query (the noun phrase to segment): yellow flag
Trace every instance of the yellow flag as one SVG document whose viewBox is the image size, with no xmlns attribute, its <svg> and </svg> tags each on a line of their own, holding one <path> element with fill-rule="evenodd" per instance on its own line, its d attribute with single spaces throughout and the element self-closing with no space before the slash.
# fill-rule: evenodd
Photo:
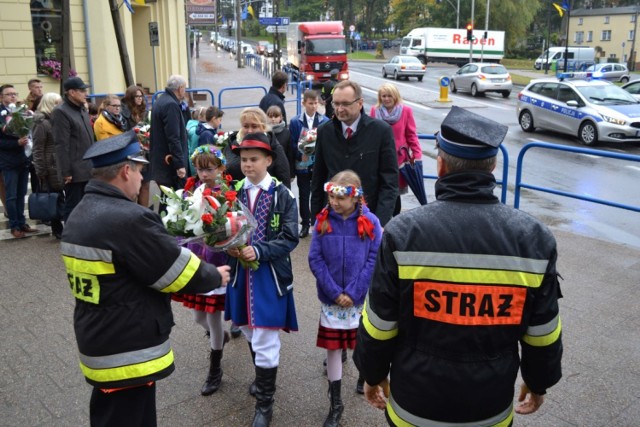
<svg viewBox="0 0 640 427">
<path fill-rule="evenodd" d="M 255 20 L 255 13 L 251 5 L 249 5 L 248 8 L 248 12 Z"/>
<path fill-rule="evenodd" d="M 134 2 L 138 4 L 145 5 L 145 0 L 134 0 Z"/>
<path fill-rule="evenodd" d="M 561 6 L 556 3 L 553 3 L 553 5 L 556 9 L 561 17 L 563 17 L 564 11 L 564 10 Z"/>
</svg>

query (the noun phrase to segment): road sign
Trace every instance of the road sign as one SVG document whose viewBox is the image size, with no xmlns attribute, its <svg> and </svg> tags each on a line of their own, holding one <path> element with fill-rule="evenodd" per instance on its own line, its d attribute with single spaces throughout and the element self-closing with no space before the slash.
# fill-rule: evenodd
<svg viewBox="0 0 640 427">
<path fill-rule="evenodd" d="M 289 25 L 290 19 L 289 17 L 261 17 L 258 22 L 262 25 L 285 26 Z"/>
<path fill-rule="evenodd" d="M 355 26 L 354 25 L 350 25 L 349 27 L 349 31 L 352 32 L 356 31 L 355 30 Z"/>
<path fill-rule="evenodd" d="M 207 13 L 190 13 L 189 16 L 190 20 L 215 20 L 215 16 L 212 12 L 211 14 Z"/>
<path fill-rule="evenodd" d="M 271 25 L 266 27 L 266 31 L 269 33 L 274 33 L 276 32 L 276 28 L 278 29 L 278 33 L 287 33 L 287 26 L 273 26 Z"/>
<path fill-rule="evenodd" d="M 148 27 L 149 25 L 150 45 L 151 46 L 159 46 L 159 40 L 158 23 L 156 22 L 149 22 Z"/>
</svg>

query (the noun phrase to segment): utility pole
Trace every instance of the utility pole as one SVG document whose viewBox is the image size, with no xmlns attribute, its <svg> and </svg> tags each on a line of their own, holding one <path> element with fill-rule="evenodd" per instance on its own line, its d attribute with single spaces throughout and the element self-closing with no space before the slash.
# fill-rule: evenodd
<svg viewBox="0 0 640 427">
<path fill-rule="evenodd" d="M 241 50 L 241 24 L 242 20 L 241 9 L 241 0 L 236 0 L 236 48 L 237 68 L 243 68 Z"/>
<path fill-rule="evenodd" d="M 133 85 L 134 81 L 125 40 L 122 25 L 118 8 L 117 0 L 109 0 L 113 23 L 122 67 L 126 83 L 126 87 Z"/>
<path fill-rule="evenodd" d="M 472 29 L 475 29 L 474 14 L 475 4 L 475 0 L 472 0 L 471 5 L 471 23 Z M 469 40 L 470 47 L 469 50 L 469 62 L 473 62 L 473 37 L 472 35 L 472 40 Z"/>
<path fill-rule="evenodd" d="M 60 90 L 60 94 L 64 95 L 64 81 L 68 78 L 70 67 L 70 41 L 71 37 L 70 6 L 70 0 L 62 0 L 62 38 L 61 67 Z"/>
</svg>

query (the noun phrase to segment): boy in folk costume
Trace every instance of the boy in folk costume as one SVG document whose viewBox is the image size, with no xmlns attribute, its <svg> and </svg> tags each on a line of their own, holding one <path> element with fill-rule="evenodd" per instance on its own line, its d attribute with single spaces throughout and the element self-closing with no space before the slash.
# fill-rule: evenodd
<svg viewBox="0 0 640 427">
<path fill-rule="evenodd" d="M 356 173 L 350 170 L 341 171 L 323 186 L 328 195 L 328 205 L 318 214 L 309 254 L 309 264 L 312 272 L 316 278 L 318 297 L 322 304 L 317 342 L 317 346 L 327 349 L 327 375 L 329 383 L 330 410 L 323 427 L 337 427 L 344 408 L 341 397 L 342 359 L 341 354 L 345 348 L 355 349 L 356 334 L 365 298 L 373 272 L 377 253 L 382 237 L 382 229 L 378 218 L 369 210 L 364 202 L 360 179 Z"/>
<path fill-rule="evenodd" d="M 255 215 L 258 225 L 246 247 L 229 249 L 232 281 L 225 301 L 225 318 L 239 326 L 248 341 L 254 360 L 256 377 L 255 384 L 256 405 L 253 426 L 268 426 L 271 421 L 280 348 L 279 330 L 297 331 L 298 327 L 293 296 L 293 277 L 290 254 L 298 244 L 297 222 L 298 214 L 294 196 L 282 183 L 271 177 L 267 170 L 275 156 L 266 133 L 251 133 L 244 136 L 241 144 L 233 149 L 240 155 L 241 169 L 246 178 L 237 183 L 238 199 Z M 256 261 L 260 264 L 257 269 L 244 266 Z"/>
</svg>

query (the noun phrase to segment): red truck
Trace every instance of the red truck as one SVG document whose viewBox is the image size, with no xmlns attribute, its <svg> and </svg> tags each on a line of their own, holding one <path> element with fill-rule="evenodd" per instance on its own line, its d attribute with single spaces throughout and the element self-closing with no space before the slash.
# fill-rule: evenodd
<svg viewBox="0 0 640 427">
<path fill-rule="evenodd" d="M 308 80 L 314 83 L 320 83 L 329 79 L 331 70 L 335 69 L 339 70 L 339 80 L 345 80 L 349 78 L 348 65 L 343 23 L 339 21 L 320 21 L 316 22 L 289 23 L 287 34 L 287 48 L 288 62 L 287 66 L 294 79 L 301 80 Z"/>
</svg>

